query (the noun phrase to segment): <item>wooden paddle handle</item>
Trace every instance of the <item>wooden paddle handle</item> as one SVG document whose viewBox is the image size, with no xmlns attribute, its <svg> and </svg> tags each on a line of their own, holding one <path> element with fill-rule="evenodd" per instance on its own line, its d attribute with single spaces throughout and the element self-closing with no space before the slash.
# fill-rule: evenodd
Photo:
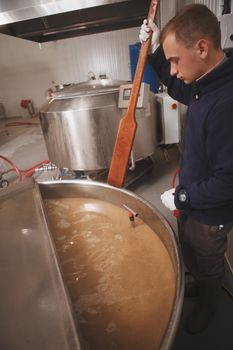
<svg viewBox="0 0 233 350">
<path fill-rule="evenodd" d="M 138 96 L 141 84 L 143 74 L 148 54 L 149 48 L 150 50 L 152 35 L 152 31 L 149 32 L 149 37 L 147 41 L 143 42 L 141 46 L 137 65 L 135 74 L 132 88 L 129 102 L 128 111 L 130 115 L 134 118 L 135 118 L 135 113 L 137 101 Z M 152 0 L 150 4 L 150 6 L 147 18 L 149 22 L 149 19 L 154 20 L 156 14 L 159 1 L 160 0 Z"/>
</svg>

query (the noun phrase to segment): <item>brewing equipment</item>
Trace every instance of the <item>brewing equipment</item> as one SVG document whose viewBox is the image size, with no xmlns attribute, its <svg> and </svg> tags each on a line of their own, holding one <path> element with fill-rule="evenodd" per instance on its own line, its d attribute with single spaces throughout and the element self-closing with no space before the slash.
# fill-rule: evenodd
<svg viewBox="0 0 233 350">
<path fill-rule="evenodd" d="M 101 183 L 83 180 L 57 181 L 37 183 L 30 180 L 22 184 L 17 184 L 1 192 L 0 220 L 2 229 L 0 240 L 2 267 L 1 275 L 2 281 L 0 304 L 2 331 L 0 335 L 0 344 L 5 348 L 30 349 L 33 343 L 33 349 L 47 348 L 52 349 L 86 349 L 88 344 L 90 349 L 109 349 L 114 342 L 116 348 L 170 349 L 178 326 L 182 305 L 184 277 L 179 248 L 174 233 L 163 217 L 147 202 L 131 192 Z M 133 222 L 128 216 L 129 212 L 134 218 Z M 12 225 L 12 217 L 16 218 Z M 160 259 L 164 256 L 166 260 Z"/>
<path fill-rule="evenodd" d="M 47 149 L 50 160 L 60 168 L 69 168 L 70 170 L 93 171 L 109 168 L 113 149 L 118 128 L 119 122 L 125 110 L 118 107 L 119 87 L 128 82 L 108 79 L 98 79 L 78 84 L 73 84 L 57 92 L 54 92 L 50 101 L 44 105 L 40 111 L 40 119 Z M 156 138 L 154 104 L 154 95 L 149 92 L 146 107 L 138 108 L 136 114 L 138 125 L 138 129 L 133 149 L 135 161 L 152 155 L 156 145 Z"/>
<path fill-rule="evenodd" d="M 179 143 L 180 139 L 181 129 L 180 123 L 181 123 L 180 117 L 181 113 L 181 104 L 168 95 L 165 91 L 160 93 L 156 94 L 156 104 L 157 126 L 157 130 L 158 140 L 159 144 L 166 145 Z"/>
<path fill-rule="evenodd" d="M 0 192 L 0 220 L 1 224 L 0 247 L 1 262 L 0 321 L 1 326 L 0 343 L 2 349 L 37 350 L 45 349 L 56 350 L 77 350 L 81 349 L 68 299 L 57 263 L 56 258 L 40 201 L 40 195 L 33 182 L 29 180 L 11 186 Z"/>
</svg>

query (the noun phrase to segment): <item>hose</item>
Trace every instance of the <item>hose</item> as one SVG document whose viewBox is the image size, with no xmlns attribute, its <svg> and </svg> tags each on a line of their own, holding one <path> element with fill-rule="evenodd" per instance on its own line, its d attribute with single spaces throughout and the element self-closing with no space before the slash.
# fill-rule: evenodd
<svg viewBox="0 0 233 350">
<path fill-rule="evenodd" d="M 44 160 L 40 162 L 26 170 L 20 169 L 10 160 L 5 157 L 0 155 L 0 158 L 7 162 L 8 163 L 13 167 L 4 172 L 4 174 L 8 173 L 12 171 L 14 171 L 17 173 L 20 183 L 23 179 L 23 173 L 26 179 L 27 176 L 28 177 L 32 176 L 36 169 L 44 164 L 50 163 L 50 161 L 48 160 Z"/>
<path fill-rule="evenodd" d="M 172 188 L 175 188 L 175 184 L 176 178 L 180 170 L 180 169 L 181 168 L 177 167 L 174 172 L 172 180 Z"/>
<path fill-rule="evenodd" d="M 12 166 L 12 170 L 13 170 L 17 173 L 19 181 L 21 182 L 22 180 L 22 174 L 18 167 L 10 160 L 3 156 L 1 154 L 0 157 L 2 159 Z"/>
<path fill-rule="evenodd" d="M 21 122 L 17 121 L 19 122 L 10 122 L 5 124 L 6 127 L 18 126 L 25 125 L 40 125 L 40 123 L 34 122 Z"/>
<path fill-rule="evenodd" d="M 176 178 L 180 170 L 180 169 L 178 166 L 175 170 L 175 171 L 173 175 L 172 182 L 172 188 L 175 188 L 175 184 Z M 180 216 L 180 212 L 179 209 L 175 209 L 173 212 L 173 216 L 177 218 Z"/>
<path fill-rule="evenodd" d="M 20 170 L 25 173 L 25 177 L 29 177 L 37 170 L 35 169 L 43 165 L 44 164 L 50 163 L 50 161 L 48 160 L 44 160 L 42 161 L 30 168 L 26 170 Z"/>
</svg>

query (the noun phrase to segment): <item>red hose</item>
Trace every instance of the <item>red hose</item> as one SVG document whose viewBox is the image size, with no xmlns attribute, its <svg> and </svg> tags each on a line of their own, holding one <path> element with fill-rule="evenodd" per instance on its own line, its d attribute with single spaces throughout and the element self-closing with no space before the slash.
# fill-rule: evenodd
<svg viewBox="0 0 233 350">
<path fill-rule="evenodd" d="M 48 160 L 43 160 L 43 161 L 24 171 L 22 172 L 25 172 L 25 177 L 29 177 L 35 172 L 36 168 L 37 168 L 43 165 L 44 164 L 50 163 L 50 161 Z"/>
<path fill-rule="evenodd" d="M 172 188 L 175 188 L 175 184 L 176 178 L 179 172 L 180 168 L 178 166 L 175 170 L 174 175 L 173 173 L 172 184 Z"/>
<path fill-rule="evenodd" d="M 23 179 L 23 174 L 21 173 L 24 173 L 25 177 L 30 177 L 34 173 L 36 169 L 44 164 L 50 163 L 50 161 L 48 160 L 44 160 L 31 167 L 28 169 L 24 170 L 20 169 L 11 161 L 5 157 L 0 155 L 0 158 L 7 162 L 8 163 L 13 167 L 5 172 L 6 173 L 7 173 L 11 171 L 16 171 L 18 175 L 19 181 L 22 181 Z"/>
<path fill-rule="evenodd" d="M 0 158 L 7 162 L 8 163 L 14 168 L 12 168 L 15 172 L 16 170 L 17 176 L 18 174 L 19 181 L 22 181 L 22 174 L 18 167 L 11 161 L 3 156 L 0 155 Z"/>
<path fill-rule="evenodd" d="M 175 170 L 174 175 L 173 173 L 172 184 L 172 188 L 175 188 L 175 184 L 176 178 L 179 172 L 180 168 L 178 166 Z M 179 209 L 175 209 L 173 212 L 173 216 L 177 218 L 178 217 L 180 216 L 180 212 Z"/>
</svg>

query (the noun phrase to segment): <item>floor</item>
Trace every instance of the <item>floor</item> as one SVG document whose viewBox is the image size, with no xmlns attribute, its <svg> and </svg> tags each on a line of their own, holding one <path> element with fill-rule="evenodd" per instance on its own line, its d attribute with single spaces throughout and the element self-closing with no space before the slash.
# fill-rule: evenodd
<svg viewBox="0 0 233 350">
<path fill-rule="evenodd" d="M 197 350 L 229 350 L 233 349 L 233 333 L 232 329 L 233 319 L 233 302 L 232 297 L 226 290 L 222 288 L 216 316 L 207 330 L 200 334 L 196 335 L 190 335 L 185 332 L 184 327 L 184 323 L 187 316 L 192 309 L 195 300 L 184 300 L 182 313 L 175 340 L 171 350 Z M 48 156 L 45 145 L 39 122 L 35 117 L 34 119 L 6 120 L 0 119 L 0 155 L 11 160 L 19 169 L 27 169 L 44 160 L 48 159 Z M 172 147 L 158 150 L 155 154 L 153 168 L 142 177 L 128 187 L 128 189 L 134 192 L 154 205 L 167 220 L 173 229 L 175 234 L 177 234 L 176 220 L 172 215 L 162 204 L 160 200 L 161 193 L 171 187 L 172 179 L 175 170 L 178 163 L 179 153 L 178 147 Z M 57 170 L 45 173 L 39 173 L 35 176 L 48 180 L 54 179 L 57 175 Z M 3 176 L 8 179 L 10 184 L 18 180 L 16 172 L 11 172 Z M 10 166 L 0 159 L 0 174 L 8 170 Z M 1 192 L 5 189 L 0 189 Z"/>
</svg>

